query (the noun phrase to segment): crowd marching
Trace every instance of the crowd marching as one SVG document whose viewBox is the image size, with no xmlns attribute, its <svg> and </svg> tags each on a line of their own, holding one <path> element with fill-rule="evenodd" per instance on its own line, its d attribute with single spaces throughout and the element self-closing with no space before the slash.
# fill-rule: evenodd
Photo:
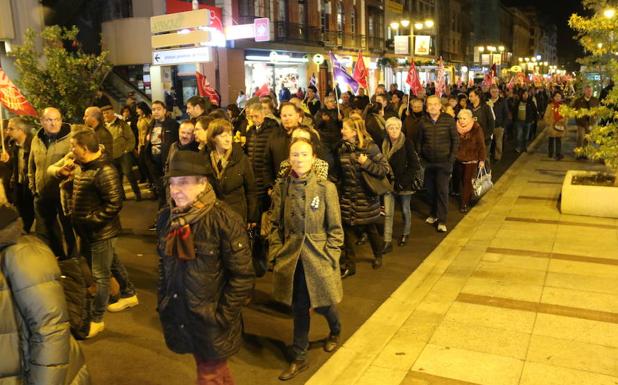
<svg viewBox="0 0 618 385">
<path fill-rule="evenodd" d="M 0 347 L 2 357 L 12 357 L 12 367 L 0 372 L 6 377 L 34 376 L 41 384 L 90 382 L 75 341 L 66 337 L 66 347 L 58 337 L 59 331 L 79 338 L 92 338 L 104 330 L 104 313 L 122 311 L 140 304 L 135 289 L 115 247 L 121 229 L 119 216 L 125 197 L 123 178 L 127 179 L 136 201 L 143 199 L 145 182 L 158 200 L 159 212 L 150 229 L 158 233 L 159 272 L 158 311 L 166 343 L 173 352 L 195 355 L 199 384 L 234 383 L 225 360 L 239 350 L 242 341 L 241 308 L 250 302 L 255 278 L 272 271 L 273 299 L 289 306 L 294 321 L 291 361 L 278 379 L 289 380 L 307 368 L 310 309 L 325 317 L 331 330 L 322 347 L 329 353 L 338 348 L 342 327 L 336 305 L 343 299 L 342 279 L 355 274 L 359 246 L 369 242 L 373 269 L 379 269 L 394 243 L 403 248 L 412 236 L 410 203 L 413 194 L 424 189 L 430 207 L 425 222 L 445 233 L 450 196 L 455 196 L 461 212 L 467 212 L 475 200 L 472 182 L 480 170 L 488 170 L 505 155 L 505 139 L 516 143 L 515 152 L 525 152 L 530 141 L 545 127 L 549 140 L 548 155 L 557 160 L 563 159 L 561 140 L 566 132 L 559 105 L 575 96 L 569 84 L 497 84 L 451 86 L 438 96 L 432 83 L 412 97 L 393 86 L 379 85 L 370 98 L 361 87 L 357 93 L 331 89 L 321 101 L 315 85 L 295 94 L 288 92 L 248 97 L 243 94 L 224 110 L 207 98 L 194 96 L 186 102 L 187 119 L 179 122 L 169 113 L 173 108 L 164 101 L 138 102 L 131 96 L 118 115 L 102 93 L 84 113 L 83 124 L 65 124 L 61 111 L 51 106 L 40 112 L 40 128 L 34 131 L 22 117 L 9 119 L 0 163 L 6 198 L 17 210 L 3 204 L 0 216 L 0 296 L 12 290 L 17 316 L 1 318 L 0 330 L 18 333 L 20 328 L 30 328 L 31 344 L 24 348 L 15 340 Z M 585 109 L 599 104 L 588 86 L 573 105 Z M 592 118 L 578 118 L 578 145 L 582 146 Z M 392 230 L 397 207 L 403 218 L 402 231 Z M 18 362 L 21 355 L 30 354 L 32 364 Z M 29 263 L 19 262 L 25 252 L 32 258 Z M 58 304 L 66 294 L 68 309 Z"/>
</svg>

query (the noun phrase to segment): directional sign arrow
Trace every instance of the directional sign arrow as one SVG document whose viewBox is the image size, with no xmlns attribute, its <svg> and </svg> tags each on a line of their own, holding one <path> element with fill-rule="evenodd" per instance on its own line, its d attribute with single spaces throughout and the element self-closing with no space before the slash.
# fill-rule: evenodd
<svg viewBox="0 0 618 385">
<path fill-rule="evenodd" d="M 156 54 L 154 58 L 156 62 L 159 62 L 160 58 L 159 54 Z"/>
</svg>

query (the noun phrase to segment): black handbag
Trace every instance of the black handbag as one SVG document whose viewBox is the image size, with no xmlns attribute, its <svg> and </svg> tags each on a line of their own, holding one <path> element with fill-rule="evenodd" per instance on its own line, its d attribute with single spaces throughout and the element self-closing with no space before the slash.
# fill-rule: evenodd
<svg viewBox="0 0 618 385">
<path fill-rule="evenodd" d="M 381 178 L 373 176 L 366 171 L 362 170 L 361 174 L 366 185 L 371 192 L 376 195 L 380 196 L 393 191 L 393 184 L 389 180 L 387 176 L 381 177 Z"/>
</svg>

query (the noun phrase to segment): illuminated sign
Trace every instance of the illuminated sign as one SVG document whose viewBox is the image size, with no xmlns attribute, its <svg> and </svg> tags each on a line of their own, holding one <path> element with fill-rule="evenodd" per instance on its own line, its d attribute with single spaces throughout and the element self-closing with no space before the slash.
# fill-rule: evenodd
<svg viewBox="0 0 618 385">
<path fill-rule="evenodd" d="M 206 62 L 210 62 L 210 49 L 207 47 L 198 47 L 192 48 L 152 51 L 152 61 L 153 65 L 173 65 L 187 63 Z"/>
</svg>

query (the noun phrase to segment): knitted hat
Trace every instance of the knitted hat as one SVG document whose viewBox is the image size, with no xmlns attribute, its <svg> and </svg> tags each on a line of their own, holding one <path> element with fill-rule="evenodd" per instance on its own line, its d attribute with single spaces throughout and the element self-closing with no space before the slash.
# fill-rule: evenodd
<svg viewBox="0 0 618 385">
<path fill-rule="evenodd" d="M 166 177 L 191 176 L 208 176 L 213 174 L 208 158 L 204 155 L 200 153 L 192 151 L 176 151 L 173 155 L 169 163 L 169 168 Z"/>
</svg>

